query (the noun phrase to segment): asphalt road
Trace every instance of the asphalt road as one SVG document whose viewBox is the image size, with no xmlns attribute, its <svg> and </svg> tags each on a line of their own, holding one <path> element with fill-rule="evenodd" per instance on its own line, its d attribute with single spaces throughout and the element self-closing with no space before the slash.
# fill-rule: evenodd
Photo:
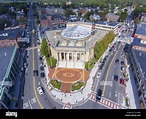
<svg viewBox="0 0 146 119">
<path fill-rule="evenodd" d="M 38 77 L 33 76 L 33 71 L 34 69 L 38 69 L 39 70 L 40 63 L 39 61 L 38 50 L 36 49 L 31 49 L 33 50 L 28 50 L 28 55 L 27 53 L 28 58 L 27 59 L 28 67 L 26 69 L 25 81 L 24 90 L 23 105 L 23 109 L 52 109 L 52 108 L 57 105 L 53 104 L 54 103 L 56 102 L 47 95 L 49 94 L 46 94 L 46 90 L 42 95 L 39 95 L 36 89 L 39 86 L 43 87 L 40 76 L 41 75 L 37 76 Z M 33 34 L 31 33 L 32 29 L 37 29 L 35 24 L 35 20 L 33 14 L 33 10 L 30 8 L 31 9 L 29 13 L 29 26 L 28 30 L 30 35 L 30 43 L 31 41 L 30 47 L 33 47 L 37 42 L 38 37 L 37 33 Z M 59 104 L 58 107 L 60 106 Z M 40 72 L 38 73 L 40 74 Z"/>
<path fill-rule="evenodd" d="M 120 68 L 121 68 L 120 61 L 119 64 L 116 64 L 115 61 L 116 59 L 120 59 L 118 60 L 121 61 L 121 53 L 123 49 L 124 45 L 123 47 L 121 44 L 118 46 L 118 50 L 115 52 L 114 56 L 110 62 L 108 71 L 106 75 L 105 82 L 106 80 L 106 85 L 104 85 L 103 92 L 103 96 L 119 104 L 120 103 L 122 99 L 121 100 L 121 95 L 123 95 L 124 91 L 124 85 L 123 87 L 120 83 L 120 80 L 117 81 L 113 80 L 113 75 L 118 75 L 119 78 L 123 76 L 123 75 Z"/>
</svg>

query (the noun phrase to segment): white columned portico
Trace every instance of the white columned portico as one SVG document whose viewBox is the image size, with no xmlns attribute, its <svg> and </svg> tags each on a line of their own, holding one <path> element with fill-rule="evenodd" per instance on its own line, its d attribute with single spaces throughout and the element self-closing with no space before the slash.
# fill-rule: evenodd
<svg viewBox="0 0 146 119">
<path fill-rule="evenodd" d="M 60 61 L 62 61 L 61 51 L 59 54 L 60 59 L 59 57 Z"/>
<path fill-rule="evenodd" d="M 68 51 L 66 58 L 67 56 L 67 61 L 69 61 L 69 53 Z"/>
<path fill-rule="evenodd" d="M 66 53 L 63 53 L 64 57 L 64 61 L 66 61 L 65 54 Z"/>
</svg>

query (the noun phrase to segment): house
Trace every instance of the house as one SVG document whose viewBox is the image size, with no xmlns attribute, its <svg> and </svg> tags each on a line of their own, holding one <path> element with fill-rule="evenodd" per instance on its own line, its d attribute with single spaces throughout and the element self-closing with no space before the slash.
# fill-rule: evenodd
<svg viewBox="0 0 146 119">
<path fill-rule="evenodd" d="M 14 104 L 18 103 L 18 101 L 14 102 L 14 98 L 16 100 L 18 100 L 18 97 L 16 97 L 16 90 L 19 91 L 20 89 L 17 84 L 18 84 L 17 82 L 21 81 L 17 79 L 19 73 L 20 67 L 19 68 L 20 57 L 20 53 L 18 49 L 18 47 L 14 46 L 10 46 L 8 47 L 4 47 L 0 48 L 0 60 L 1 58 L 0 65 L 0 79 L 1 83 L 0 88 L 0 109 L 12 109 L 13 104 L 16 103 Z"/>
<path fill-rule="evenodd" d="M 76 15 L 70 15 L 69 18 L 70 21 L 77 21 L 78 19 Z"/>
<path fill-rule="evenodd" d="M 84 16 L 89 10 L 86 8 L 81 8 L 80 10 L 79 8 L 79 13 L 83 14 L 80 16 Z"/>
<path fill-rule="evenodd" d="M 92 19 L 96 21 L 100 20 L 102 18 L 98 15 L 94 14 L 93 16 L 92 14 Z"/>
<path fill-rule="evenodd" d="M 46 14 L 50 14 L 51 15 L 56 14 L 60 14 L 64 15 L 65 11 L 64 9 L 60 8 L 49 7 L 45 7 L 47 8 L 44 10 L 46 10 Z"/>
<path fill-rule="evenodd" d="M 112 21 L 117 22 L 119 18 L 119 15 L 117 15 L 113 13 L 107 13 L 109 14 L 105 14 L 107 15 L 105 16 L 108 21 Z"/>
<path fill-rule="evenodd" d="M 15 28 L 17 29 L 11 29 L 0 31 L 0 48 L 8 46 L 13 46 L 14 45 L 18 46 L 17 39 L 18 37 L 22 37 L 20 36 L 19 35 L 21 31 L 21 29 L 19 28 Z"/>
<path fill-rule="evenodd" d="M 47 16 L 44 14 L 40 16 L 40 23 L 42 27 L 49 26 Z"/>
</svg>

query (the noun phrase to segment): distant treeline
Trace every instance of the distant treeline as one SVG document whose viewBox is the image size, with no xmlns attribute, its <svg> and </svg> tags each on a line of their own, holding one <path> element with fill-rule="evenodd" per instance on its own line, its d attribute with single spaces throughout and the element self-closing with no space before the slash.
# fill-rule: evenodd
<svg viewBox="0 0 146 119">
<path fill-rule="evenodd" d="M 35 0 L 33 1 L 39 2 L 43 2 L 55 4 L 59 4 L 67 1 L 70 1 L 74 4 L 78 4 L 87 5 L 88 6 L 89 5 L 94 6 L 98 5 L 113 4 L 118 6 L 121 5 L 123 6 L 134 5 L 132 4 L 137 5 L 141 4 L 146 5 L 146 0 Z"/>
</svg>

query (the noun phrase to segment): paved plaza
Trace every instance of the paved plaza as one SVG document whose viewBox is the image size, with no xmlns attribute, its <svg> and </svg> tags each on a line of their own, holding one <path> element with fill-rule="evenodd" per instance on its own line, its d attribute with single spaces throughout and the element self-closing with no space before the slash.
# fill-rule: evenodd
<svg viewBox="0 0 146 119">
<path fill-rule="evenodd" d="M 66 92 L 70 93 L 71 91 L 72 82 L 73 83 L 80 81 L 84 82 L 86 85 L 86 83 L 89 78 L 89 76 L 90 72 L 88 71 L 85 70 L 87 69 L 81 69 L 65 68 L 57 68 L 57 67 L 54 69 L 49 69 L 49 75 L 48 75 L 51 80 L 57 79 L 57 81 L 58 79 L 61 83 L 62 81 L 61 92 Z"/>
</svg>

